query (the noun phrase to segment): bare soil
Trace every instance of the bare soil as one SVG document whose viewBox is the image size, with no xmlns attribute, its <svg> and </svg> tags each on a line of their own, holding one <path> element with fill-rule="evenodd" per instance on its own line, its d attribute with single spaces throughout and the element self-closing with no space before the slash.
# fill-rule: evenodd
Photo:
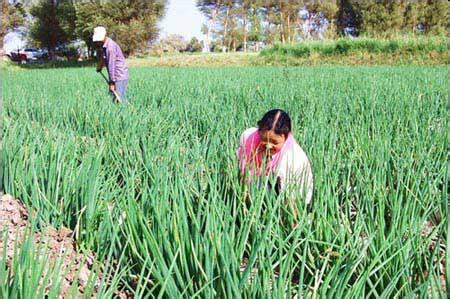
<svg viewBox="0 0 450 299">
<path fill-rule="evenodd" d="M 49 226 L 34 233 L 32 238 L 36 251 L 39 246 L 41 251 L 46 253 L 46 265 L 47 269 L 52 269 L 55 265 L 62 257 L 61 273 L 64 277 L 61 284 L 60 297 L 65 297 L 71 287 L 74 283 L 78 283 L 78 295 L 82 295 L 90 277 L 93 260 L 93 255 L 82 255 L 76 251 L 75 242 L 73 238 L 73 231 L 63 227 L 57 230 L 51 226 Z M 28 213 L 24 206 L 10 195 L 3 195 L 0 199 L 0 231 L 2 232 L 0 240 L 0 252 L 2 255 L 6 247 L 6 266 L 10 266 L 14 256 L 14 247 L 17 246 L 16 252 L 20 248 L 23 242 L 29 237 L 30 228 Z M 5 244 L 4 237 L 5 231 L 7 235 L 7 240 Z M 95 277 L 97 285 L 100 281 L 99 277 Z"/>
</svg>

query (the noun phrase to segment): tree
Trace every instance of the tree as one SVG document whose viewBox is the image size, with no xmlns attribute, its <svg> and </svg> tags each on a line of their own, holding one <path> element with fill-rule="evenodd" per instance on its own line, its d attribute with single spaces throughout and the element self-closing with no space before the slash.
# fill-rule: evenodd
<svg viewBox="0 0 450 299">
<path fill-rule="evenodd" d="M 2 49 L 3 47 L 3 40 L 5 36 L 9 31 L 18 27 L 24 24 L 25 16 L 25 12 L 20 2 L 14 5 L 9 2 L 9 0 L 1 0 L 1 13 L 0 36 L 0 41 Z"/>
<path fill-rule="evenodd" d="M 42 0 L 38 3 L 30 8 L 30 13 L 34 18 L 30 31 L 30 35 L 31 39 L 42 47 L 45 47 L 49 50 L 49 59 L 55 59 L 55 49 L 59 44 L 68 42 L 75 38 L 75 21 L 76 15 L 74 6 L 70 0 Z"/>
<path fill-rule="evenodd" d="M 279 8 L 278 8 L 280 15 L 280 36 L 281 42 L 286 43 L 291 43 L 296 40 L 297 30 L 297 26 L 299 23 L 299 11 L 307 7 L 308 2 L 303 0 L 298 0 L 294 1 L 282 1 L 278 4 Z M 317 3 L 314 1 L 310 3 Z"/>
<path fill-rule="evenodd" d="M 92 55 L 94 47 L 92 39 L 93 29 L 98 25 L 106 23 L 106 20 L 103 20 L 103 16 L 100 12 L 102 7 L 100 3 L 91 2 L 87 2 L 75 6 L 76 10 L 76 35 L 85 42 L 88 48 L 89 55 Z"/>
<path fill-rule="evenodd" d="M 208 21 L 202 28 L 202 31 L 205 35 L 205 48 L 210 50 L 210 46 L 212 31 L 216 21 L 216 19 L 219 13 L 219 9 L 222 4 L 222 0 L 197 0 L 197 5 L 196 3 L 197 8 L 201 11 Z"/>
<path fill-rule="evenodd" d="M 426 33 L 437 34 L 443 34 L 447 33 L 447 29 L 449 25 L 449 10 L 448 1 L 442 0 L 428 0 L 425 10 L 424 15 L 425 23 L 424 21 L 425 29 Z"/>
<path fill-rule="evenodd" d="M 387 36 L 399 33 L 415 32 L 419 26 L 424 33 L 435 34 L 442 34 L 450 25 L 448 18 L 448 1 L 440 0 L 318 0 L 314 1 L 300 0 L 197 0 L 197 6 L 208 20 L 202 30 L 206 35 L 206 41 L 209 46 L 211 37 L 223 48 L 234 49 L 241 47 L 246 50 L 248 41 L 263 41 L 269 45 L 277 42 L 286 43 L 294 42 L 298 33 L 297 26 L 303 26 L 306 38 L 316 35 L 320 38 L 324 37 L 333 38 L 338 34 L 363 34 L 375 36 Z"/>
<path fill-rule="evenodd" d="M 381 1 L 345 0 L 339 0 L 338 27 L 340 32 L 350 23 L 356 27 L 360 33 L 371 35 L 391 35 L 401 32 L 405 33 L 409 32 L 416 33 L 420 24 L 423 28 L 422 32 L 430 34 L 440 34 L 445 33 L 448 25 L 448 6 L 447 1 L 441 0 L 385 0 Z"/>
<path fill-rule="evenodd" d="M 272 0 L 262 1 L 260 2 L 263 18 L 263 23 L 265 24 L 263 27 L 264 40 L 266 44 L 273 44 L 278 41 L 280 41 L 280 15 L 278 1 Z"/>
<path fill-rule="evenodd" d="M 165 53 L 166 52 L 182 52 L 186 49 L 188 44 L 187 43 L 183 36 L 176 34 L 171 34 L 166 37 L 162 39 L 161 39 L 160 43 Z"/>
<path fill-rule="evenodd" d="M 249 16 L 248 40 L 249 41 L 254 42 L 256 47 L 255 50 L 259 52 L 259 43 L 263 40 L 262 23 L 261 18 L 262 20 L 262 15 L 261 10 L 258 6 L 254 5 L 252 5 L 250 9 Z"/>
<path fill-rule="evenodd" d="M 397 18 L 401 18 L 402 14 L 400 11 L 404 7 L 399 7 L 400 3 L 393 3 L 398 1 L 360 1 L 356 3 L 356 7 L 357 6 L 361 16 L 360 28 L 360 32 L 365 33 L 372 35 L 382 35 L 391 34 L 396 31 L 400 29 L 398 25 L 402 23 Z"/>
<path fill-rule="evenodd" d="M 315 21 L 318 22 L 315 27 L 321 28 L 318 30 L 325 30 L 328 32 L 328 36 L 334 37 L 333 34 L 335 34 L 337 30 L 338 25 L 337 19 L 339 12 L 339 6 L 337 1 L 332 1 L 321 0 L 317 1 L 307 2 L 305 5 L 306 9 L 315 16 L 316 16 Z M 324 28 L 323 24 L 320 24 L 320 22 L 324 22 L 324 21 L 328 22 L 327 26 Z"/>
<path fill-rule="evenodd" d="M 225 37 L 224 35 L 225 40 L 224 44 L 227 50 L 235 52 L 243 43 L 244 35 L 245 28 L 244 30 L 244 24 L 242 14 L 242 6 L 236 5 L 231 5 L 228 14 L 227 29 L 226 34 L 224 30 Z"/>
<path fill-rule="evenodd" d="M 186 49 L 187 52 L 201 52 L 203 47 L 201 43 L 196 37 L 192 37 L 187 46 Z"/>
<path fill-rule="evenodd" d="M 356 28 L 356 13 L 351 1 L 347 0 L 338 0 L 338 9 L 336 23 L 336 29 L 338 34 L 340 35 L 344 35 L 345 33 L 346 28 Z"/>
<path fill-rule="evenodd" d="M 411 32 L 414 34 L 418 33 L 417 32 L 418 24 L 420 23 L 424 23 L 425 21 L 424 17 L 425 17 L 424 11 L 426 11 L 424 9 L 426 5 L 424 3 L 420 3 L 420 1 L 416 1 L 418 2 L 411 2 L 406 5 L 405 10 L 404 16 L 403 25 L 402 27 L 405 32 Z"/>
<path fill-rule="evenodd" d="M 252 23 L 255 19 L 255 13 L 259 5 L 258 1 L 252 0 L 242 0 L 239 4 L 235 5 L 234 9 L 234 13 L 237 20 L 236 21 L 241 32 L 237 34 L 233 34 L 236 36 L 240 36 L 240 41 L 242 44 L 243 52 L 247 51 L 247 43 L 251 37 L 249 36 L 250 32 L 250 28 L 252 27 Z"/>
<path fill-rule="evenodd" d="M 221 22 L 222 26 L 222 29 L 217 31 L 217 34 L 221 35 L 221 41 L 222 51 L 225 51 L 226 49 L 228 35 L 230 19 L 230 12 L 233 6 L 233 0 L 224 0 L 225 3 L 220 7 L 219 14 L 219 18 Z"/>
<path fill-rule="evenodd" d="M 137 52 L 146 50 L 149 44 L 158 37 L 159 31 L 156 23 L 164 16 L 167 0 L 127 0 L 125 1 L 97 1 L 83 2 L 76 5 L 76 29 L 77 33 L 86 43 L 89 48 L 93 46 L 91 39 L 93 28 L 100 25 L 106 27 L 108 35 L 114 38 L 121 47 L 125 55 L 131 55 Z"/>
</svg>

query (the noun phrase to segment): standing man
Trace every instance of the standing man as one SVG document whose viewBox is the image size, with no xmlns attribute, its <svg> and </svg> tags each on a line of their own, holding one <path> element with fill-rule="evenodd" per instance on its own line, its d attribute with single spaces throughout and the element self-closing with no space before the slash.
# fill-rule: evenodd
<svg viewBox="0 0 450 299">
<path fill-rule="evenodd" d="M 99 48 L 102 47 L 102 56 L 99 60 L 97 68 L 97 72 L 101 72 L 103 67 L 106 66 L 109 77 L 109 91 L 112 93 L 117 92 L 120 97 L 122 103 L 127 103 L 125 95 L 128 82 L 128 68 L 125 62 L 124 56 L 118 44 L 110 38 L 106 36 L 106 29 L 101 26 L 94 28 L 93 41 Z"/>
</svg>

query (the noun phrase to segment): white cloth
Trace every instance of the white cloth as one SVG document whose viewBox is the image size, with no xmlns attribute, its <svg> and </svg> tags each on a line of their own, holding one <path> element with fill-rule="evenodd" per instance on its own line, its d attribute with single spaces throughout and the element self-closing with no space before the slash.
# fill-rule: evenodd
<svg viewBox="0 0 450 299">
<path fill-rule="evenodd" d="M 280 178 L 281 188 L 282 191 L 294 192 L 298 192 L 303 195 L 307 204 L 309 204 L 311 200 L 313 192 L 313 176 L 310 162 L 307 156 L 299 144 L 295 141 L 291 149 L 288 150 L 284 153 L 276 167 L 276 176 Z M 259 130 L 256 128 L 249 128 L 243 132 L 240 138 L 240 146 L 243 147 L 247 138 L 256 131 Z"/>
</svg>

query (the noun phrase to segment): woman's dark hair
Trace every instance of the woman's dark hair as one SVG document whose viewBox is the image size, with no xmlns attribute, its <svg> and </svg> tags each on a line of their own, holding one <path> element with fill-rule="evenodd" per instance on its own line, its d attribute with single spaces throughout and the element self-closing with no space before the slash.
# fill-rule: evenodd
<svg viewBox="0 0 450 299">
<path fill-rule="evenodd" d="M 257 124 L 259 131 L 267 131 L 274 130 L 275 133 L 279 135 L 283 135 L 287 138 L 288 135 L 291 131 L 291 120 L 288 114 L 284 111 L 280 109 L 274 109 L 267 112 Z"/>
</svg>

